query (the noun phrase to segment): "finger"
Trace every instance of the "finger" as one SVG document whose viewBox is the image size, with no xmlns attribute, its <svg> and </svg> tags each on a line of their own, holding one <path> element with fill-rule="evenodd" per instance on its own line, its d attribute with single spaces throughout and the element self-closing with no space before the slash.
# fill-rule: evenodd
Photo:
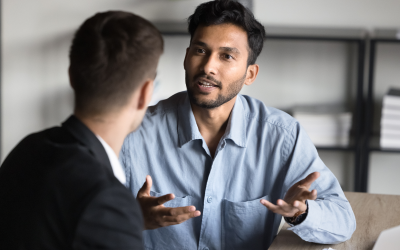
<svg viewBox="0 0 400 250">
<path fill-rule="evenodd" d="M 311 200 L 315 200 L 317 197 L 317 190 L 315 189 L 310 192 L 308 194 L 306 199 Z"/>
<path fill-rule="evenodd" d="M 307 207 L 307 206 L 304 202 L 296 200 L 291 204 L 284 201 L 285 200 L 278 199 L 277 202 L 277 204 L 281 210 L 280 214 L 286 217 L 290 217 L 294 216 L 297 212 L 302 211 L 306 211 Z"/>
<path fill-rule="evenodd" d="M 150 175 L 148 175 L 147 174 L 146 179 L 143 185 L 138 192 L 137 197 L 140 198 L 144 196 L 150 196 L 150 191 L 152 184 L 152 179 Z"/>
<path fill-rule="evenodd" d="M 277 205 L 275 205 L 270 202 L 265 200 L 261 200 L 261 203 L 265 206 L 271 211 L 275 213 L 279 214 L 286 217 L 291 217 L 299 210 L 291 206 L 287 205 L 287 203 L 282 200 L 278 200 L 277 203 Z"/>
<path fill-rule="evenodd" d="M 293 202 L 292 206 L 298 210 L 299 211 L 304 211 L 302 212 L 306 211 L 307 207 L 308 206 L 304 203 L 306 202 L 304 202 L 297 200 Z"/>
<path fill-rule="evenodd" d="M 303 200 L 301 201 L 310 200 L 315 200 L 317 197 L 317 190 L 315 189 L 311 191 L 305 190 L 303 190 L 300 195 L 299 194 L 297 198 L 295 199 L 297 200 Z"/>
<path fill-rule="evenodd" d="M 279 213 L 282 212 L 280 207 L 278 205 L 274 205 L 274 204 L 266 200 L 262 199 L 260 201 L 262 205 L 264 205 L 269 210 L 275 213 Z"/>
<path fill-rule="evenodd" d="M 161 205 L 169 201 L 174 199 L 175 197 L 175 195 L 173 194 L 168 194 L 166 195 L 165 195 L 158 197 L 154 200 L 154 204 L 152 205 L 156 206 Z"/>
<path fill-rule="evenodd" d="M 164 222 L 166 223 L 179 224 L 184 222 L 192 218 L 193 218 L 197 217 L 201 215 L 201 212 L 199 211 L 195 211 L 193 212 L 192 212 L 176 216 L 165 216 L 164 218 Z"/>
<path fill-rule="evenodd" d="M 196 210 L 195 206 L 187 206 L 185 207 L 167 208 L 163 208 L 159 210 L 160 215 L 167 216 L 177 216 L 181 215 L 195 212 Z"/>
<path fill-rule="evenodd" d="M 314 172 L 310 174 L 304 179 L 299 182 L 300 185 L 304 185 L 309 187 L 318 177 L 319 179 L 320 173 L 318 172 Z"/>
</svg>

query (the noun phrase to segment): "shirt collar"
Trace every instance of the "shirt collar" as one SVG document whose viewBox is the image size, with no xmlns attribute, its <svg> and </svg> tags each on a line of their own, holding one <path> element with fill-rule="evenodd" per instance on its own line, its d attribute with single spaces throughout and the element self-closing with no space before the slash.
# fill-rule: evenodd
<svg viewBox="0 0 400 250">
<path fill-rule="evenodd" d="M 246 118 L 242 101 L 241 96 L 242 95 L 238 95 L 231 113 L 228 123 L 225 134 L 222 139 L 230 139 L 237 145 L 241 147 L 246 147 L 247 136 L 246 133 Z"/>
<path fill-rule="evenodd" d="M 188 95 L 186 95 L 184 100 L 182 104 L 178 106 L 178 139 L 179 147 L 181 147 L 188 142 L 193 140 L 202 139 L 202 137 L 200 133 L 193 113 L 191 107 Z"/>
<path fill-rule="evenodd" d="M 126 178 L 125 173 L 119 161 L 117 156 L 113 150 L 108 144 L 107 142 L 102 139 L 99 135 L 96 135 L 96 136 L 99 140 L 103 146 L 106 152 L 110 162 L 114 175 L 121 183 L 125 185 L 126 183 Z"/>
<path fill-rule="evenodd" d="M 200 133 L 193 113 L 191 107 L 189 99 L 187 94 L 182 104 L 178 106 L 178 142 L 180 147 L 192 140 L 203 139 L 202 135 Z M 241 147 L 245 147 L 247 138 L 246 133 L 246 122 L 243 104 L 240 95 L 238 95 L 234 106 L 229 119 L 225 134 L 221 139 L 228 139 L 232 140 L 235 144 Z"/>
</svg>

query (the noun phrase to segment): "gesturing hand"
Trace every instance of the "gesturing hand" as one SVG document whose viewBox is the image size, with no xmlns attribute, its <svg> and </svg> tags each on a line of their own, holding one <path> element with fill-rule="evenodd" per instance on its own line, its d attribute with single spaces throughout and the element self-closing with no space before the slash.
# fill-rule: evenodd
<svg viewBox="0 0 400 250">
<path fill-rule="evenodd" d="M 146 180 L 142 188 L 138 191 L 137 198 L 142 210 L 144 218 L 145 230 L 150 229 L 154 229 L 167 226 L 179 224 L 191 218 L 200 216 L 201 212 L 196 210 L 194 206 L 171 208 L 165 207 L 163 204 L 175 198 L 174 194 L 169 194 L 159 197 L 154 197 L 150 196 L 150 191 L 152 184 L 152 178 L 147 174 Z"/>
<path fill-rule="evenodd" d="M 278 199 L 276 205 L 266 200 L 262 199 L 261 203 L 265 206 L 271 211 L 275 213 L 281 214 L 282 216 L 289 217 L 293 217 L 297 212 L 302 211 L 302 212 L 306 211 L 307 207 L 305 203 L 306 200 L 315 200 L 317 197 L 317 190 L 313 189 L 310 193 L 309 189 L 312 183 L 320 176 L 319 172 L 313 172 L 304 179 L 298 182 L 291 187 L 287 192 L 284 198 L 284 200 Z"/>
</svg>

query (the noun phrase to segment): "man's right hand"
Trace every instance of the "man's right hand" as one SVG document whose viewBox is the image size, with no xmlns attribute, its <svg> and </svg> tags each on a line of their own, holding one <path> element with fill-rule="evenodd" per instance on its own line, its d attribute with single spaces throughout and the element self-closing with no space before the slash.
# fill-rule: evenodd
<svg viewBox="0 0 400 250">
<path fill-rule="evenodd" d="M 179 224 L 191 218 L 197 217 L 201 215 L 201 212 L 196 210 L 195 206 L 179 207 L 173 208 L 165 207 L 163 204 L 175 198 L 174 194 L 169 194 L 159 197 L 153 197 L 150 195 L 150 191 L 152 184 L 152 178 L 148 174 L 146 180 L 142 188 L 138 191 L 137 198 L 142 210 L 144 218 L 145 230 L 152 229 Z"/>
</svg>

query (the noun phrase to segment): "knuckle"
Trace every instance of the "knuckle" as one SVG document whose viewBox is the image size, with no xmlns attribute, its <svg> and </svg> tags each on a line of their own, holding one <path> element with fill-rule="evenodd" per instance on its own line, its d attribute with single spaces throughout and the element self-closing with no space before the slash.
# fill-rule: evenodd
<svg viewBox="0 0 400 250">
<path fill-rule="evenodd" d="M 156 218 L 155 221 L 156 224 L 160 226 L 161 226 L 163 222 L 161 218 Z"/>
</svg>

